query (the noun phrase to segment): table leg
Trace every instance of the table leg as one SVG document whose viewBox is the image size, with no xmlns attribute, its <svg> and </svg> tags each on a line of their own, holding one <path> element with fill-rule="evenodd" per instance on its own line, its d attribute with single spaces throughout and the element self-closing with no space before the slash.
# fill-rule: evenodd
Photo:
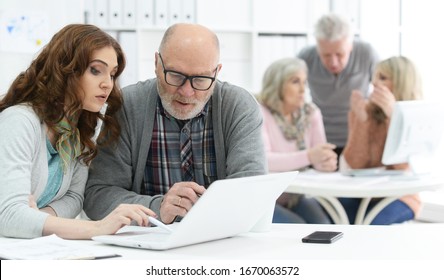
<svg viewBox="0 0 444 280">
<path fill-rule="evenodd" d="M 362 224 L 369 225 L 380 211 L 382 210 L 389 204 L 399 198 L 397 197 L 386 197 L 377 203 L 369 212 L 365 217 L 362 223 Z"/>
<path fill-rule="evenodd" d="M 336 197 L 322 196 L 324 197 L 314 197 L 323 207 L 327 212 L 330 216 L 335 224 L 350 224 L 349 221 L 348 217 L 342 205 Z"/>
<path fill-rule="evenodd" d="M 362 224 L 365 217 L 366 211 L 368 207 L 369 203 L 371 199 L 370 197 L 366 198 L 362 198 L 361 201 L 361 202 L 356 215 L 355 222 L 356 225 L 361 224 Z"/>
</svg>

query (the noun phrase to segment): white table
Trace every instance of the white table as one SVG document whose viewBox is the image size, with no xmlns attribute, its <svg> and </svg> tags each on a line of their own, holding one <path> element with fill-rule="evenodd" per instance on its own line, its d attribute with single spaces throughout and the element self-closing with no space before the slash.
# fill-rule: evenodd
<svg viewBox="0 0 444 280">
<path fill-rule="evenodd" d="M 376 215 L 386 206 L 395 200 L 405 195 L 413 194 L 428 190 L 435 190 L 444 186 L 444 177 L 428 176 L 414 177 L 392 176 L 368 177 L 359 177 L 345 176 L 338 173 L 322 173 L 311 170 L 301 173 L 295 181 L 287 188 L 286 192 L 303 194 L 315 197 L 328 213 L 336 224 L 351 224 L 342 205 L 337 198 L 342 197 L 362 198 L 354 224 L 370 224 Z M 372 198 L 382 198 L 367 214 L 366 211 L 369 203 Z"/>
<path fill-rule="evenodd" d="M 245 260 L 440 260 L 444 259 L 444 224 L 425 224 L 406 224 L 386 226 L 354 225 L 326 225 L 304 224 L 273 224 L 271 232 L 261 233 L 248 233 L 235 237 L 163 251 L 155 251 L 106 245 L 93 241 L 73 241 L 83 245 L 91 246 L 95 248 L 106 248 L 123 257 L 110 259 L 114 261 L 123 260 Z M 301 238 L 317 230 L 340 231 L 344 233 L 343 237 L 332 244 L 320 244 L 302 243 Z M 16 239 L 0 238 L 0 244 L 21 241 Z"/>
<path fill-rule="evenodd" d="M 273 224 L 271 233 L 250 233 L 235 237 L 164 251 L 154 251 L 105 245 L 92 241 L 72 241 L 93 248 L 104 248 L 123 257 L 94 261 L 2 261 L 2 279 L 43 279 L 54 280 L 63 278 L 74 279 L 225 279 L 334 279 L 346 280 L 365 279 L 398 279 L 411 280 L 424 278 L 424 275 L 436 275 L 436 279 L 442 279 L 442 264 L 444 260 L 444 224 L 409 224 L 386 226 L 352 225 L 277 224 Z M 145 271 L 154 269 L 158 271 L 166 268 L 171 269 L 203 268 L 208 271 L 215 268 L 229 270 L 231 276 L 207 276 L 203 277 L 193 276 L 148 276 Z M 301 238 L 317 230 L 340 231 L 344 233 L 343 237 L 332 244 L 322 244 L 302 243 Z M 298 268 L 299 276 L 266 276 L 268 275 L 252 276 L 241 275 L 241 269 L 252 269 L 256 267 L 265 269 L 284 267 Z M 0 244 L 18 241 L 13 239 L 0 238 Z"/>
</svg>

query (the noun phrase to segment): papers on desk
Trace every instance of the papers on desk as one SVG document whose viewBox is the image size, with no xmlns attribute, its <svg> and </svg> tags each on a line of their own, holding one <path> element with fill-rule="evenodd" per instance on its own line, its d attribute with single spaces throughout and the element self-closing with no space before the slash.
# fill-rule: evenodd
<svg viewBox="0 0 444 280">
<path fill-rule="evenodd" d="M 349 169 L 342 172 L 343 175 L 353 176 L 360 177 L 381 176 L 412 176 L 414 175 L 410 172 L 405 170 L 391 170 L 387 169 L 384 167 L 376 167 L 376 168 L 354 169 Z"/>
<path fill-rule="evenodd" d="M 46 260 L 63 259 L 67 260 L 88 259 L 101 259 L 106 258 L 119 257 L 119 255 L 114 254 L 106 248 L 101 248 L 94 245 L 90 246 L 80 245 L 74 241 L 61 239 L 55 235 L 48 236 L 39 238 L 23 240 L 6 244 L 0 244 L 0 259 L 7 259 L 38 260 Z"/>
<path fill-rule="evenodd" d="M 372 185 L 388 181 L 391 179 L 390 176 L 383 176 L 361 177 L 347 176 L 342 174 L 338 172 L 329 173 L 316 171 L 317 170 L 308 170 L 299 174 L 296 180 L 298 185 L 310 186 L 311 185 L 317 185 L 325 183 L 331 186 L 340 186 L 342 187 L 346 185 L 363 186 Z"/>
</svg>

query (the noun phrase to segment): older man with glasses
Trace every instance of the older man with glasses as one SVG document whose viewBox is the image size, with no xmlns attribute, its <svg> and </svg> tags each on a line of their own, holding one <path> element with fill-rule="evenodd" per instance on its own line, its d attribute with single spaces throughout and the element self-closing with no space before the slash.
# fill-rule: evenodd
<svg viewBox="0 0 444 280">
<path fill-rule="evenodd" d="M 177 24 L 168 28 L 155 55 L 156 78 L 123 88 L 124 106 L 120 112 L 121 136 L 117 148 L 100 150 L 91 167 L 85 195 L 84 210 L 91 219 L 101 219 L 119 204 L 126 203 L 135 203 L 142 204 L 155 211 L 164 223 L 170 223 L 185 215 L 211 183 L 219 179 L 249 176 L 265 174 L 267 169 L 261 134 L 262 117 L 258 104 L 252 95 L 242 88 L 217 80 L 217 76 L 223 65 L 219 63 L 220 51 L 218 37 L 204 26 L 193 24 Z"/>
</svg>

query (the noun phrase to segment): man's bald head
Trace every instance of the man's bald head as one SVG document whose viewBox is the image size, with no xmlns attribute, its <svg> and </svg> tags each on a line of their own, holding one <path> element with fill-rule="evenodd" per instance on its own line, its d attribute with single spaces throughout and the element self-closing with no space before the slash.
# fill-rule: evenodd
<svg viewBox="0 0 444 280">
<path fill-rule="evenodd" d="M 213 57 L 215 54 L 217 59 L 216 64 L 219 60 L 220 52 L 219 40 L 215 33 L 202 25 L 185 23 L 181 23 L 170 26 L 166 31 L 159 47 L 159 53 L 172 52 L 178 52 L 202 54 L 210 53 Z"/>
</svg>

